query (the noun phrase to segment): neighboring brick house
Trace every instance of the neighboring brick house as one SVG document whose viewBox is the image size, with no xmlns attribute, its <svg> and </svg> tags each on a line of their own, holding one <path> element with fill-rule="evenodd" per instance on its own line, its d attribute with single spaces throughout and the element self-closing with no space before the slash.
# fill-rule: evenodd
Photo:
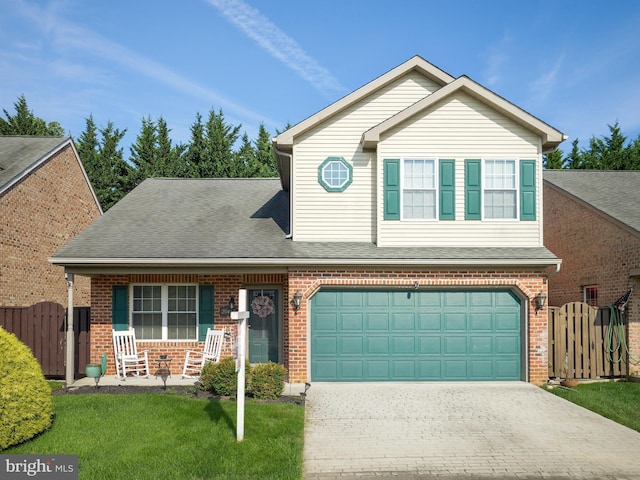
<svg viewBox="0 0 640 480">
<path fill-rule="evenodd" d="M 465 76 L 454 78 L 421 58 L 416 56 L 273 138 L 280 179 L 148 179 L 51 258 L 69 272 L 92 277 L 92 359 L 111 350 L 111 329 L 135 328 L 141 349 L 149 349 L 151 357 L 166 353 L 177 360 L 176 373 L 187 350 L 203 340 L 207 327 L 223 328 L 233 324 L 223 309 L 242 287 L 249 289 L 250 319 L 248 359 L 252 364 L 274 360 L 288 367 L 290 383 L 313 381 L 513 380 L 541 383 L 547 380 L 547 311 L 536 309 L 536 297 L 547 292 L 547 277 L 559 269 L 561 261 L 543 246 L 542 211 L 542 155 L 555 149 L 565 135 Z"/>
<path fill-rule="evenodd" d="M 48 262 L 48 258 L 100 216 L 102 212 L 70 137 L 0 136 L 0 306 L 29 306 L 43 301 L 56 302 L 66 307 L 68 291 L 63 269 Z M 90 280 L 79 278 L 75 286 L 76 305 L 90 305 Z"/>
<path fill-rule="evenodd" d="M 601 307 L 611 305 L 630 289 L 634 289 L 625 308 L 629 325 L 629 348 L 634 358 L 640 359 L 640 171 L 545 170 L 544 175 L 544 244 L 555 254 L 563 259 L 562 270 L 549 280 L 549 305 L 561 306 L 566 303 L 578 301 Z M 637 366 L 631 365 L 631 370 L 638 370 Z"/>
</svg>

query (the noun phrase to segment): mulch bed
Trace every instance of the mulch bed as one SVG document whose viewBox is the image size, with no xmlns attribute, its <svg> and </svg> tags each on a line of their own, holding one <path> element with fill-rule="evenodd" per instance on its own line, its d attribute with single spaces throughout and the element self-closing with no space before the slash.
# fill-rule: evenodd
<svg viewBox="0 0 640 480">
<path fill-rule="evenodd" d="M 222 400 L 235 401 L 237 397 L 223 397 L 214 395 L 210 392 L 197 389 L 193 386 L 167 386 L 166 389 L 162 386 L 138 386 L 112 385 L 102 386 L 98 385 L 98 387 L 92 386 L 86 386 L 63 388 L 52 391 L 52 395 L 57 396 L 61 395 L 114 394 L 161 394 L 189 396 L 195 398 L 213 400 Z M 304 405 L 304 398 L 291 396 L 281 396 L 277 399 L 273 400 L 260 400 L 247 396 L 246 399 L 258 403 L 286 403 Z"/>
</svg>

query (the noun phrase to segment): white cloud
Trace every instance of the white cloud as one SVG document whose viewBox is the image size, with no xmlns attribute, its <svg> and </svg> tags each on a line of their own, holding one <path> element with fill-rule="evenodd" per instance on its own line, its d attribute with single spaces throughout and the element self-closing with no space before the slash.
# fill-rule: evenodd
<svg viewBox="0 0 640 480">
<path fill-rule="evenodd" d="M 502 82 L 504 65 L 508 63 L 510 59 L 509 51 L 513 40 L 511 36 L 507 31 L 505 33 L 498 43 L 490 47 L 486 60 L 487 63 L 484 74 L 484 82 L 489 88 L 494 88 Z"/>
<path fill-rule="evenodd" d="M 564 59 L 564 55 L 561 55 L 556 59 L 554 63 L 550 65 L 549 62 L 545 62 L 543 69 L 543 73 L 536 79 L 532 82 L 530 87 L 533 93 L 533 97 L 532 102 L 535 104 L 545 103 L 550 96 L 557 88 L 558 77 L 563 65 Z"/>
<path fill-rule="evenodd" d="M 345 89 L 331 73 L 321 66 L 300 47 L 297 42 L 282 31 L 272 22 L 257 10 L 240 0 L 208 0 L 209 4 L 218 9 L 222 15 L 275 58 L 279 60 L 322 93 L 328 97 L 344 93 Z"/>
<path fill-rule="evenodd" d="M 38 27 L 50 40 L 52 47 L 56 49 L 59 59 L 50 62 L 51 67 L 63 77 L 69 76 L 70 69 L 88 68 L 76 63 L 66 59 L 70 53 L 84 52 L 112 62 L 182 93 L 220 107 L 227 113 L 255 122 L 263 122 L 276 125 L 282 122 L 277 122 L 234 102 L 220 93 L 205 87 L 175 72 L 161 64 L 136 53 L 122 45 L 105 38 L 80 26 L 67 21 L 54 10 L 47 10 L 38 6 L 20 2 L 20 14 Z M 68 68 L 60 68 L 66 64 Z"/>
</svg>

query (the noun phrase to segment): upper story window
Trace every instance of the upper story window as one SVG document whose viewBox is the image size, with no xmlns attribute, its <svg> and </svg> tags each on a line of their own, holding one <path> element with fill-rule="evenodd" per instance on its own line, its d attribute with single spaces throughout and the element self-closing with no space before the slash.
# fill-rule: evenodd
<svg viewBox="0 0 640 480">
<path fill-rule="evenodd" d="M 328 157 L 318 168 L 318 181 L 328 192 L 340 192 L 345 190 L 352 182 L 352 166 L 342 157 Z"/>
<path fill-rule="evenodd" d="M 598 307 L 598 285 L 589 285 L 583 287 L 583 301 L 589 305 L 593 307 Z"/>
<path fill-rule="evenodd" d="M 429 220 L 437 218 L 437 190 L 436 159 L 404 159 L 402 165 L 402 219 L 412 219 Z"/>
<path fill-rule="evenodd" d="M 136 338 L 142 340 L 197 340 L 197 285 L 133 285 L 131 323 L 136 332 Z"/>
<path fill-rule="evenodd" d="M 485 219 L 517 219 L 518 205 L 518 200 L 516 160 L 484 160 L 483 189 L 483 202 L 484 206 L 483 213 Z"/>
</svg>

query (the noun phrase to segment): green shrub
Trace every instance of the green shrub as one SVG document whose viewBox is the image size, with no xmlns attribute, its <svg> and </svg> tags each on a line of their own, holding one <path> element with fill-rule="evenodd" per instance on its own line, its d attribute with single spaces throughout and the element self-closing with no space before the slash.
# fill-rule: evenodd
<svg viewBox="0 0 640 480">
<path fill-rule="evenodd" d="M 28 347 L 18 340 L 16 336 L 8 332 L 0 327 L 0 450 L 27 441 L 51 426 L 53 414 L 53 407 L 51 389 L 44 378 L 41 368 L 39 364 Z"/>
<path fill-rule="evenodd" d="M 252 368 L 249 376 L 248 389 L 253 396 L 258 399 L 275 399 L 279 397 L 284 388 L 285 379 L 287 372 L 286 368 L 282 365 L 271 362 L 260 364 Z"/>
<path fill-rule="evenodd" d="M 231 357 L 226 357 L 221 359 L 218 363 L 208 363 L 202 370 L 200 380 L 201 389 L 212 392 L 216 395 L 227 396 L 235 395 L 237 390 L 237 376 L 235 360 Z M 247 370 L 249 368 L 247 364 Z"/>
</svg>

